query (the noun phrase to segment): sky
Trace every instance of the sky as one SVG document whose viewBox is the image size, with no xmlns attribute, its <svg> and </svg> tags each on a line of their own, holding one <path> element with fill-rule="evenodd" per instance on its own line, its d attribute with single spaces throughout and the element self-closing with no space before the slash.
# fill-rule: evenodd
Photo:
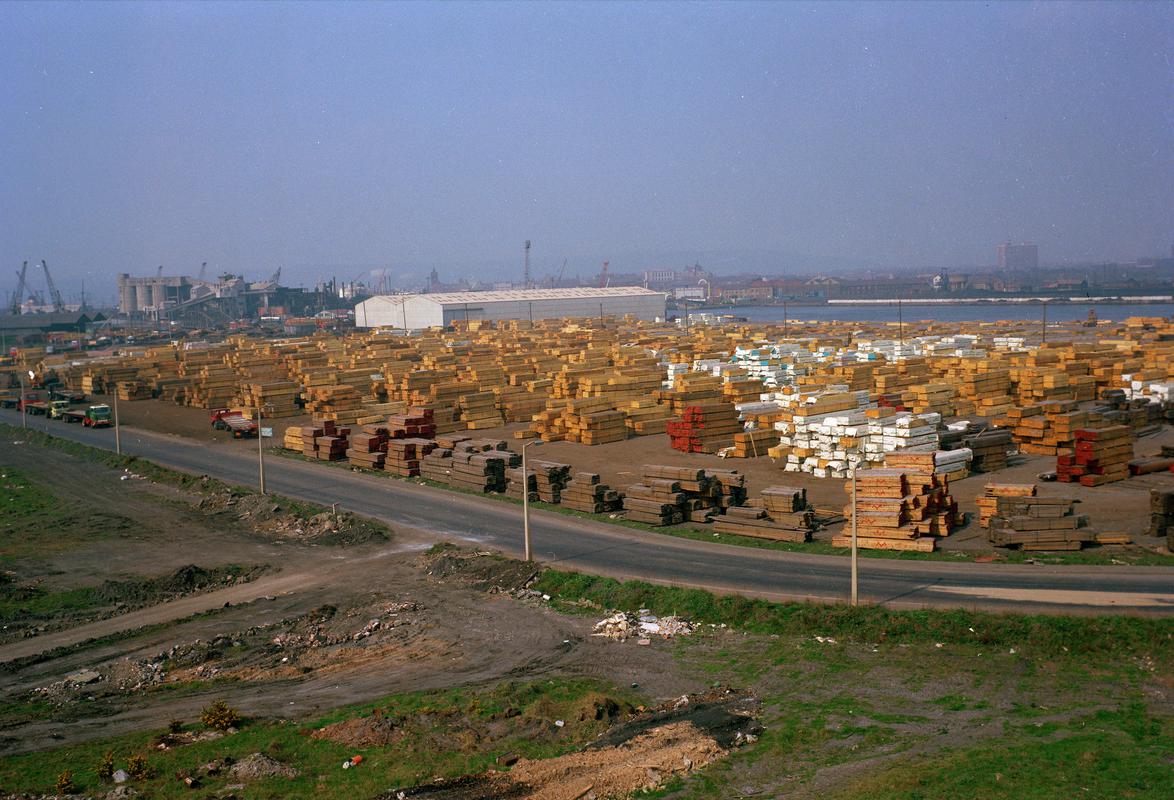
<svg viewBox="0 0 1174 800">
<path fill-rule="evenodd" d="M 1001 240 L 1037 242 L 1044 262 L 1123 260 L 1169 253 L 1174 239 L 1174 3 L 406 3 L 4 3 L 0 4 L 0 288 L 10 292 L 21 261 L 46 259 L 65 295 L 112 295 L 114 274 L 195 274 L 201 264 L 260 280 L 281 266 L 285 283 L 359 279 L 373 268 L 409 283 L 436 265 L 443 278 L 520 278 L 524 240 L 532 240 L 534 272 L 593 275 L 606 258 L 615 272 L 700 262 L 723 273 L 991 265 Z"/>
</svg>

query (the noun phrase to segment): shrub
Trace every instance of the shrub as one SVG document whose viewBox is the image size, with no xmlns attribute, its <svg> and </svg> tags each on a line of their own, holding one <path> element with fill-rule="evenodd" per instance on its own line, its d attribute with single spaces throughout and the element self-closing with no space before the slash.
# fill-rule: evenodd
<svg viewBox="0 0 1174 800">
<path fill-rule="evenodd" d="M 216 730 L 225 731 L 238 726 L 241 720 L 240 716 L 237 710 L 228 705 L 223 699 L 214 702 L 202 710 L 200 719 L 203 724 Z"/>
<path fill-rule="evenodd" d="M 66 770 L 59 774 L 57 778 L 56 788 L 57 794 L 72 794 L 75 790 L 72 771 Z"/>
<path fill-rule="evenodd" d="M 112 751 L 107 751 L 103 756 L 97 768 L 97 774 L 100 780 L 107 782 L 113 780 L 114 766 L 114 755 Z"/>
<path fill-rule="evenodd" d="M 179 719 L 173 719 L 169 721 L 168 728 L 169 733 L 174 734 L 178 734 L 182 732 L 183 728 L 183 721 Z"/>
<path fill-rule="evenodd" d="M 127 772 L 130 777 L 135 780 L 144 781 L 153 776 L 153 769 L 149 764 L 146 757 L 142 755 L 135 755 L 128 758 L 127 768 Z"/>
</svg>

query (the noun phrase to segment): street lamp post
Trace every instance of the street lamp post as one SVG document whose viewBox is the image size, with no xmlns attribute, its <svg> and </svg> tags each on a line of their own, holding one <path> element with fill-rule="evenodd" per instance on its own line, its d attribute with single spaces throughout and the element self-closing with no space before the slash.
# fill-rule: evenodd
<svg viewBox="0 0 1174 800">
<path fill-rule="evenodd" d="M 532 555 L 529 518 L 529 499 L 528 482 L 529 474 L 527 464 L 527 449 L 532 446 L 542 446 L 545 442 L 540 439 L 533 439 L 522 446 L 523 499 L 524 550 L 525 561 L 532 562 Z"/>
<path fill-rule="evenodd" d="M 853 468 L 851 498 L 852 506 L 850 567 L 851 573 L 851 587 L 850 591 L 851 599 L 851 606 L 855 607 L 858 603 L 858 549 L 857 542 L 858 520 L 857 497 L 857 468 Z"/>
<path fill-rule="evenodd" d="M 118 388 L 115 384 L 113 397 L 114 425 L 114 430 L 116 449 L 116 454 L 121 455 L 121 440 L 119 416 Z"/>
<path fill-rule="evenodd" d="M 18 371 L 18 376 L 20 384 L 20 395 L 18 403 L 18 408 L 21 412 L 22 428 L 27 429 L 27 409 L 25 405 L 26 392 L 25 377 L 23 372 Z M 29 374 L 31 380 L 32 374 L 30 370 Z"/>
<path fill-rule="evenodd" d="M 266 494 L 264 463 L 263 429 L 262 425 L 263 419 L 263 406 L 258 405 L 256 409 L 257 413 L 258 462 L 259 472 L 259 488 L 261 496 Z"/>
</svg>

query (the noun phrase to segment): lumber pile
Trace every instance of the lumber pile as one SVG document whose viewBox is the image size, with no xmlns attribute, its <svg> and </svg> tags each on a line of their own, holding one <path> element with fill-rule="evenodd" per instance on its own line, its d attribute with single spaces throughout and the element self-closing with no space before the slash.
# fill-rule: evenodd
<svg viewBox="0 0 1174 800">
<path fill-rule="evenodd" d="M 961 438 L 963 445 L 971 451 L 972 456 L 970 466 L 971 472 L 993 472 L 1003 469 L 1007 466 L 1008 453 L 1013 444 L 1013 438 L 1011 432 L 1005 429 L 990 429 Z"/>
<path fill-rule="evenodd" d="M 855 519 L 858 548 L 912 550 L 927 552 L 934 550 L 936 536 L 948 536 L 956 524 L 957 504 L 948 492 L 948 482 L 945 476 L 934 472 L 934 452 L 920 454 L 904 454 L 901 463 L 910 465 L 904 468 L 887 467 L 859 471 L 856 477 L 856 500 L 845 505 L 844 512 L 849 524 L 841 535 L 832 539 L 835 546 L 851 546 L 851 525 Z M 908 455 L 916 455 L 921 459 L 919 463 L 909 463 Z M 852 493 L 852 485 L 849 481 L 844 490 Z"/>
<path fill-rule="evenodd" d="M 627 519 L 654 525 L 667 525 L 687 521 L 705 522 L 730 508 L 744 505 L 747 496 L 744 475 L 734 470 L 712 470 L 656 465 L 647 465 L 642 469 L 642 481 L 625 489 L 624 507 L 628 510 Z"/>
<path fill-rule="evenodd" d="M 571 465 L 545 461 L 532 461 L 526 465 L 529 472 L 528 479 L 524 483 L 521 467 L 506 469 L 507 488 L 506 495 L 521 500 L 523 483 L 527 485 L 531 501 L 540 501 L 553 504 L 560 503 L 562 490 L 570 479 Z"/>
<path fill-rule="evenodd" d="M 1057 479 L 1062 482 L 1078 482 L 1083 486 L 1091 487 L 1126 479 L 1129 475 L 1129 462 L 1133 459 L 1134 437 L 1129 426 L 1118 425 L 1099 429 L 1076 429 L 1073 450 L 1069 453 L 1063 453 L 1057 456 Z"/>
<path fill-rule="evenodd" d="M 733 446 L 734 434 L 743 431 L 733 404 L 726 402 L 714 402 L 701 405 L 687 405 L 682 409 L 680 417 L 669 420 L 666 427 L 670 438 L 670 446 L 676 450 L 689 453 L 715 453 L 724 448 Z"/>
<path fill-rule="evenodd" d="M 1038 487 L 1034 484 L 1003 484 L 987 483 L 984 488 L 984 494 L 975 500 L 979 511 L 979 524 L 981 528 L 986 529 L 990 528 L 990 520 L 998 514 L 998 498 L 1003 497 L 1036 497 Z"/>
<path fill-rule="evenodd" d="M 1024 551 L 1047 550 L 1080 550 L 1086 542 L 1097 542 L 1097 536 L 1088 526 L 1088 517 L 1074 513 L 1074 501 L 1069 498 L 1006 495 L 995 497 L 995 512 L 989 519 L 988 536 L 990 543 L 1000 547 L 1017 547 Z"/>
<path fill-rule="evenodd" d="M 147 383 L 137 380 L 122 380 L 117 382 L 116 390 L 119 401 L 134 401 L 151 399 L 152 395 L 151 389 Z"/>
<path fill-rule="evenodd" d="M 509 454 L 497 451 L 453 452 L 449 460 L 447 476 L 432 478 L 462 489 L 484 493 L 505 491 L 506 487 L 505 471 Z M 420 460 L 421 476 L 428 477 L 422 468 L 427 456 Z"/>
<path fill-rule="evenodd" d="M 497 406 L 496 397 L 493 391 L 460 393 L 457 398 L 460 415 L 459 420 L 464 423 L 465 429 L 476 430 L 499 427 L 505 423 Z"/>
<path fill-rule="evenodd" d="M 413 438 L 424 438 L 429 439 L 437 436 L 437 429 L 433 409 L 425 407 L 411 407 L 404 413 L 388 415 L 386 426 L 389 437 L 394 439 Z"/>
<path fill-rule="evenodd" d="M 618 510 L 622 507 L 623 499 L 619 493 L 600 482 L 600 476 L 594 473 L 576 472 L 569 481 L 565 482 L 560 491 L 560 504 L 568 508 L 589 513 L 605 513 Z"/>
<path fill-rule="evenodd" d="M 363 425 L 358 432 L 351 435 L 346 455 L 352 465 L 371 470 L 383 470 L 387 454 L 388 433 L 386 426 L 374 425 Z"/>
<path fill-rule="evenodd" d="M 333 421 L 326 421 L 318 425 L 302 426 L 301 431 L 302 453 L 306 457 L 329 461 L 338 461 L 346 458 L 350 429 L 346 427 L 337 427 Z"/>
<path fill-rule="evenodd" d="M 714 518 L 714 531 L 718 532 L 780 541 L 799 542 L 809 541 L 816 526 L 815 516 L 808 506 L 805 489 L 785 486 L 771 486 L 763 490 L 760 497 L 748 501 L 747 505 L 727 508 L 724 515 Z"/>
<path fill-rule="evenodd" d="M 415 437 L 407 438 L 389 438 L 386 442 L 386 456 L 384 466 L 384 470 L 401 477 L 416 477 L 421 475 L 420 465 L 422 459 L 436 449 L 436 442 L 430 439 Z"/>
<path fill-rule="evenodd" d="M 1148 535 L 1158 537 L 1168 537 L 1168 548 L 1174 551 L 1174 490 L 1152 489 L 1150 493 L 1150 502 L 1151 522 Z"/>
</svg>

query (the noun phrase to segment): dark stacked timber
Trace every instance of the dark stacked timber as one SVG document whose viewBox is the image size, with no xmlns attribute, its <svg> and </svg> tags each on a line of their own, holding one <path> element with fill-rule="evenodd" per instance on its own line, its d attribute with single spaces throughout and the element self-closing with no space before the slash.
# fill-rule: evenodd
<svg viewBox="0 0 1174 800">
<path fill-rule="evenodd" d="M 714 519 L 714 528 L 716 532 L 782 541 L 799 542 L 809 541 L 816 526 L 814 513 L 808 508 L 805 489 L 785 486 L 773 486 L 762 490 L 761 497 L 751 500 L 747 506 L 726 508 L 725 515 Z"/>
<path fill-rule="evenodd" d="M 738 414 L 733 404 L 725 401 L 705 404 L 685 406 L 679 418 L 670 419 L 666 426 L 672 448 L 681 452 L 702 453 L 715 453 L 724 448 L 734 446 L 734 434 L 743 431 L 743 425 L 738 419 Z"/>
<path fill-rule="evenodd" d="M 976 472 L 992 472 L 1006 468 L 1007 464 L 1007 455 L 1013 444 L 1013 439 L 1010 429 L 991 429 L 962 438 L 963 447 L 969 448 L 972 452 L 971 471 Z"/>
<path fill-rule="evenodd" d="M 1134 437 L 1131 428 L 1126 425 L 1117 425 L 1099 429 L 1076 429 L 1073 450 L 1057 456 L 1057 479 L 1062 482 L 1078 482 L 1083 486 L 1091 487 L 1126 479 L 1129 475 L 1129 462 L 1133 459 Z"/>
<path fill-rule="evenodd" d="M 589 513 L 604 513 L 618 510 L 622 507 L 623 499 L 619 493 L 600 482 L 600 476 L 594 473 L 578 472 L 562 487 L 560 504 L 571 509 Z"/>
<path fill-rule="evenodd" d="M 509 454 L 490 452 L 470 452 L 454 453 L 447 482 L 453 486 L 483 493 L 494 492 L 504 492 L 506 488 L 505 471 Z"/>
<path fill-rule="evenodd" d="M 1174 490 L 1152 489 L 1150 493 L 1151 524 L 1148 532 L 1150 536 L 1167 537 L 1169 549 L 1174 550 Z"/>
<path fill-rule="evenodd" d="M 1088 526 L 1088 517 L 1074 513 L 1074 501 L 1070 498 L 1019 496 L 1001 496 L 996 498 L 996 514 L 989 519 L 988 538 L 993 545 L 1004 547 L 1017 547 L 1024 551 L 1047 550 L 1080 550 L 1085 542 L 1097 542 L 1097 536 Z"/>
<path fill-rule="evenodd" d="M 531 461 L 527 466 L 529 473 L 527 484 L 530 494 L 529 500 L 556 504 L 560 502 L 562 490 L 570 479 L 571 465 L 542 461 Z M 520 467 L 506 470 L 507 485 L 506 495 L 521 500 L 523 480 L 522 471 Z"/>
<path fill-rule="evenodd" d="M 947 477 L 933 473 L 934 453 L 914 454 L 902 452 L 902 463 L 910 465 L 902 469 L 890 468 L 862 470 L 856 474 L 856 504 L 849 502 L 843 509 L 848 522 L 840 536 L 833 537 L 833 545 L 843 547 L 850 546 L 852 525 L 855 517 L 858 547 L 872 549 L 911 550 L 930 553 L 935 547 L 935 537 L 949 535 L 956 523 L 957 504 L 949 493 Z M 852 484 L 849 480 L 844 490 L 851 494 Z"/>
<path fill-rule="evenodd" d="M 654 525 L 667 525 L 685 521 L 706 522 L 729 508 L 743 505 L 746 500 L 745 478 L 742 474 L 733 470 L 711 470 L 646 464 L 642 473 L 642 482 L 628 487 L 625 492 L 625 507 L 628 511 L 627 519 Z"/>
</svg>

